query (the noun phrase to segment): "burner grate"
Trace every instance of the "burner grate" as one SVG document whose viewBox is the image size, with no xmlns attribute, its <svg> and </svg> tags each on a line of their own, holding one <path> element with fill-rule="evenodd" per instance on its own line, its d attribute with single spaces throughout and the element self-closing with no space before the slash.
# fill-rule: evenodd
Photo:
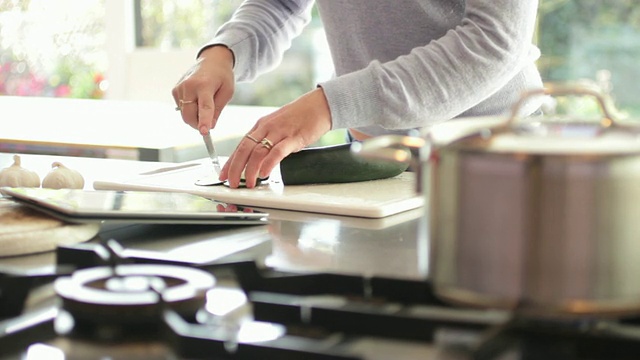
<svg viewBox="0 0 640 360">
<path fill-rule="evenodd" d="M 580 319 L 573 321 L 542 321 L 538 319 L 522 318 L 517 316 L 509 321 L 488 331 L 485 335 L 474 347 L 471 352 L 473 360 L 495 360 L 503 353 L 510 349 L 517 349 L 522 355 L 522 360 L 635 360 L 640 358 L 640 327 L 627 325 L 615 320 Z"/>
<path fill-rule="evenodd" d="M 640 359 L 640 328 L 639 319 L 555 321 L 527 318 L 506 311 L 460 308 L 445 304 L 436 297 L 428 281 L 324 273 L 302 274 L 263 269 L 252 259 L 232 258 L 205 264 L 192 264 L 155 257 L 124 257 L 119 244 L 109 241 L 102 244 L 82 244 L 58 248 L 58 266 L 55 272 L 38 274 L 0 273 L 0 304 L 4 321 L 0 321 L 0 348 L 4 351 L 59 336 L 88 336 L 103 340 L 140 330 L 136 323 L 149 325 L 142 328 L 143 335 L 166 342 L 177 356 L 188 358 L 308 360 L 365 360 L 354 344 L 363 339 L 386 339 L 438 346 L 461 355 L 458 359 L 495 360 L 513 351 L 523 360 L 567 360 Z M 247 314 L 238 312 L 243 317 L 228 319 L 211 313 L 199 318 L 195 312 L 203 312 L 204 302 L 197 302 L 185 310 L 171 302 L 170 288 L 186 284 L 193 278 L 192 272 L 215 278 L 221 275 L 235 282 L 246 297 Z M 50 283 L 67 284 L 73 276 L 83 278 L 92 295 L 84 299 L 79 290 L 57 291 L 64 309 L 55 307 L 23 313 L 25 297 L 36 285 Z M 95 293 L 105 289 L 123 291 L 121 301 L 132 301 L 137 290 L 155 298 L 149 304 L 149 313 L 134 305 L 125 312 L 129 318 L 124 321 L 114 321 L 123 317 L 121 309 L 104 304 Z M 171 269 L 161 274 L 162 284 L 132 285 L 125 278 L 129 275 L 151 279 L 158 277 L 158 272 L 124 274 L 121 269 L 152 269 Z M 56 324 L 67 311 L 77 322 L 70 332 L 62 332 Z M 450 343 L 441 339 L 451 335 L 470 334 L 464 341 L 454 340 Z M 212 282 L 199 287 L 200 291 L 213 287 Z M 104 329 L 114 324 L 125 330 Z M 128 321 L 146 313 L 141 321 Z M 86 275 L 100 272 L 98 278 Z M 105 280 L 115 275 L 117 281 Z"/>
<path fill-rule="evenodd" d="M 353 300 L 344 297 L 326 296 L 295 296 L 284 294 L 253 292 L 250 296 L 255 320 L 268 321 L 289 325 L 317 327 L 328 330 L 362 335 L 379 336 L 402 339 L 428 341 L 432 341 L 436 330 L 443 327 L 465 330 L 481 330 L 502 324 L 509 319 L 507 312 L 462 310 L 430 305 L 408 305 L 379 300 L 367 301 L 363 299 Z"/>
</svg>

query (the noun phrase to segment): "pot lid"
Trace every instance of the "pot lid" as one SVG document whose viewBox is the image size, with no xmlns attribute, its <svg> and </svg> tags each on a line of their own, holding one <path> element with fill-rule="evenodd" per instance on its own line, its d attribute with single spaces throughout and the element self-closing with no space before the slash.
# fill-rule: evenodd
<svg viewBox="0 0 640 360">
<path fill-rule="evenodd" d="M 566 94 L 591 95 L 596 97 L 602 108 L 603 115 L 597 119 L 573 118 L 566 116 L 537 116 L 518 120 L 518 107 L 515 107 L 511 117 L 495 118 L 470 118 L 463 121 L 452 121 L 438 125 L 430 130 L 429 136 L 436 147 L 496 153 L 513 153 L 559 155 L 617 155 L 640 154 L 640 122 L 620 121 L 613 118 L 600 94 L 591 90 L 574 88 L 570 89 L 544 89 L 525 94 L 520 103 L 528 96 L 544 94 Z"/>
</svg>

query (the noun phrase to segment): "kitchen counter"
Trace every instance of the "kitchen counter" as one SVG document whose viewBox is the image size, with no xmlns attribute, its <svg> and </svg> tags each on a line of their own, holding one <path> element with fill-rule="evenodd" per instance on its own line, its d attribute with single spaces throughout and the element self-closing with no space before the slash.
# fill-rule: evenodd
<svg viewBox="0 0 640 360">
<path fill-rule="evenodd" d="M 443 302 L 435 293 L 427 272 L 429 245 L 424 233 L 423 208 L 377 219 L 269 209 L 269 224 L 249 226 L 135 225 L 104 224 L 97 236 L 84 243 L 60 247 L 54 252 L 0 258 L 0 360 L 79 359 L 172 359 L 197 358 L 299 360 L 550 360 L 635 360 L 640 358 L 640 316 L 610 318 L 534 316 L 504 309 L 486 309 Z M 21 164 L 44 177 L 55 160 L 83 173 L 89 190 L 94 180 L 117 181 L 140 173 L 160 171 L 190 164 L 24 154 Z M 160 265 L 179 273 L 198 271 L 215 278 L 216 284 L 200 294 L 199 312 L 186 321 L 171 306 L 166 303 L 164 286 L 176 288 L 175 278 L 163 275 L 120 277 L 119 269 L 145 269 Z M 54 291 L 53 279 L 67 281 L 80 279 L 97 270 L 108 276 L 84 288 L 100 289 L 90 297 L 81 299 L 78 306 Z M 151 302 L 154 321 L 139 329 L 141 320 L 132 308 L 104 301 L 106 292 L 121 301 L 145 291 L 165 298 Z M 69 313 L 80 311 L 80 320 L 68 334 Z M 11 165 L 13 154 L 0 154 L 0 169 Z M 16 301 L 23 288 L 28 295 L 24 300 Z M 105 316 L 103 312 L 115 311 L 118 316 Z"/>
<path fill-rule="evenodd" d="M 272 249 L 267 261 L 269 265 L 283 269 L 293 269 L 305 271 L 335 271 L 417 278 L 422 276 L 419 265 L 417 233 L 418 220 L 421 216 L 422 208 L 379 219 L 372 219 L 344 216 L 336 216 L 268 209 L 271 223 L 266 227 L 272 238 Z M 58 161 L 80 172 L 85 178 L 85 189 L 92 189 L 93 180 L 110 180 L 125 179 L 137 174 L 181 165 L 172 163 L 145 162 L 117 159 L 106 159 L 20 154 L 23 167 L 37 172 L 42 180 L 51 168 L 51 162 Z M 154 236 L 143 233 L 122 234 L 122 240 L 133 243 L 135 247 L 142 249 L 171 249 L 174 236 L 176 243 L 182 243 L 180 232 L 168 238 L 164 236 L 160 248 Z M 217 230 L 214 226 L 190 241 L 208 240 L 226 236 L 228 229 Z M 0 154 L 0 168 L 5 168 L 13 162 L 12 154 Z M 0 258 L 0 266 L 7 263 L 28 263 L 28 259 Z M 255 227 L 233 229 L 234 232 L 255 232 Z M 53 253 L 37 255 L 39 264 Z M 189 227 L 180 227 L 186 232 L 185 236 L 189 236 Z M 198 250 L 193 256 L 203 256 Z"/>
<path fill-rule="evenodd" d="M 423 209 L 417 209 L 381 219 L 369 219 L 287 211 L 270 211 L 269 225 L 240 227 L 141 225 L 132 225 L 121 227 L 105 227 L 91 243 L 107 239 L 116 239 L 129 251 L 150 251 L 173 256 L 177 258 L 205 263 L 236 252 L 250 255 L 263 267 L 300 273 L 323 272 L 420 280 L 426 278 L 426 243 L 418 237 Z M 33 155 L 22 155 L 22 166 L 35 171 L 43 178 L 53 161 L 59 161 L 85 175 L 87 190 L 95 179 L 113 180 L 146 171 L 152 171 L 177 164 L 133 161 L 129 160 Z M 30 272 L 46 271 L 54 268 L 57 256 L 52 252 L 18 257 L 0 258 L 0 268 L 4 270 Z M 162 344 L 148 345 L 139 344 L 135 346 L 129 344 L 118 347 L 110 346 L 108 351 L 112 358 L 171 358 L 163 355 Z M 67 358 L 81 358 L 88 353 L 102 350 L 83 341 L 77 341 L 67 338 L 60 338 L 53 342 L 58 350 L 68 351 Z M 12 163 L 12 154 L 0 154 L 0 169 Z M 246 239 L 258 239 L 253 242 Z"/>
<path fill-rule="evenodd" d="M 184 124 L 174 105 L 167 102 L 70 99 L 30 97 L 0 96 L 0 105 L 3 126 L 0 136 L 0 152 L 9 153 L 13 152 L 54 155 L 167 162 L 183 162 L 205 157 L 207 152 L 197 132 Z M 258 118 L 271 112 L 274 108 L 266 107 L 228 105 L 222 113 L 215 131 L 211 134 L 221 155 L 229 155 L 244 134 L 250 129 Z"/>
</svg>

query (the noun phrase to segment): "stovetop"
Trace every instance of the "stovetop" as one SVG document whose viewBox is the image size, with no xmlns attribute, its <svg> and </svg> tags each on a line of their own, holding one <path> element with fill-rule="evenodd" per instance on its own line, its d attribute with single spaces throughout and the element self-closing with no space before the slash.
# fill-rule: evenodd
<svg viewBox="0 0 640 360">
<path fill-rule="evenodd" d="M 232 254 L 209 261 L 189 261 L 182 257 L 128 249 L 114 239 L 97 242 L 57 247 L 55 267 L 38 271 L 0 270 L 0 354 L 3 359 L 137 358 L 142 359 L 333 359 L 337 360 L 418 359 L 525 359 L 640 359 L 640 328 L 638 319 L 577 319 L 561 321 L 527 318 L 508 311 L 457 307 L 439 300 L 427 279 L 413 279 L 320 272 L 279 271 L 266 266 L 252 254 Z"/>
</svg>

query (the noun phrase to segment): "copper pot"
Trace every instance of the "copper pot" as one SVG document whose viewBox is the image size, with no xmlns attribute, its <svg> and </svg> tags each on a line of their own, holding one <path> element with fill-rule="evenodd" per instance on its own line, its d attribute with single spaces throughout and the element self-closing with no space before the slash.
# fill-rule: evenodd
<svg viewBox="0 0 640 360">
<path fill-rule="evenodd" d="M 417 176 L 418 189 L 425 195 L 425 216 L 429 245 L 429 275 L 437 295 L 446 301 L 485 307 L 512 309 L 540 314 L 593 315 L 616 315 L 640 312 L 640 150 L 640 124 L 622 124 L 613 118 L 603 98 L 595 91 L 579 88 L 549 88 L 525 94 L 510 116 L 502 118 L 471 118 L 449 121 L 433 127 L 419 137 L 385 136 L 373 138 L 352 146 L 353 151 L 365 157 L 410 161 L 410 151 Z M 531 96 L 549 96 L 577 95 L 595 97 L 602 109 L 603 117 L 596 121 L 543 116 L 520 119 L 517 115 L 520 105 Z"/>
</svg>

